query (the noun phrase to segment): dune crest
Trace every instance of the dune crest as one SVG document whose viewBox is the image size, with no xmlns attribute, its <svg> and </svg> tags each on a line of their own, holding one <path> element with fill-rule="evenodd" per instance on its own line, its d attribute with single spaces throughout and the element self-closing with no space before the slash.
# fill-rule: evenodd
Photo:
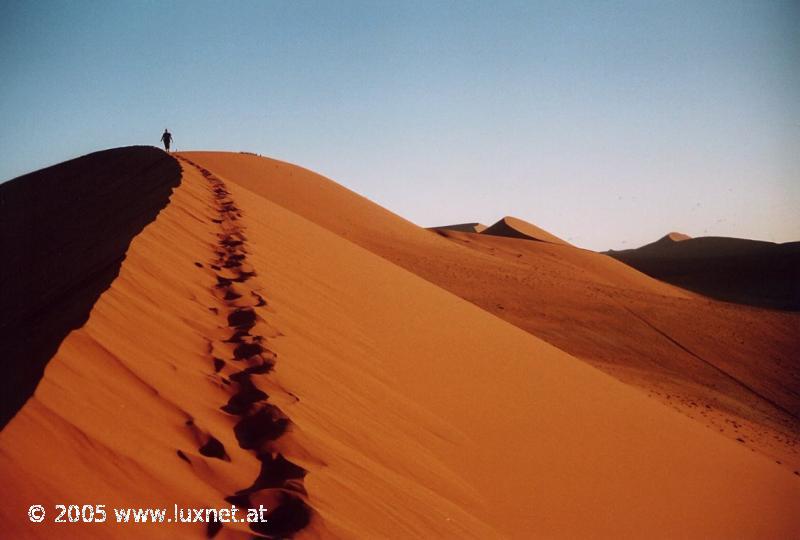
<svg viewBox="0 0 800 540">
<path fill-rule="evenodd" d="M 657 241 L 634 249 L 606 252 L 611 256 L 650 276 L 709 297 L 725 301 L 783 310 L 800 311 L 800 242 L 778 243 L 723 237 L 705 237 L 691 238 L 684 235 L 674 238 L 672 233 Z"/>
<path fill-rule="evenodd" d="M 680 242 L 683 242 L 688 240 L 692 240 L 692 236 L 677 232 L 671 232 L 652 242 L 635 249 L 649 251 L 655 251 L 667 249 Z M 633 251 L 631 250 L 622 250 L 618 251 L 610 249 L 608 253 L 617 253 L 627 251 Z"/>
<path fill-rule="evenodd" d="M 4 374 L 0 379 L 0 429 L 8 422 L 34 391 L 49 360 L 70 331 L 84 324 L 95 302 L 117 276 L 130 242 L 167 204 L 172 191 L 180 183 L 180 169 L 172 159 L 152 147 L 128 147 L 97 152 L 28 174 L 0 184 L 0 242 L 6 267 L 0 274 L 0 362 Z"/>
<path fill-rule="evenodd" d="M 675 242 L 678 242 L 691 239 L 692 237 L 688 235 L 682 233 L 676 232 L 670 232 L 662 238 Z"/>
<path fill-rule="evenodd" d="M 249 487 L 243 488 L 226 497 L 226 501 L 244 509 L 255 508 L 257 502 L 268 502 L 268 522 L 249 525 L 254 532 L 269 537 L 291 537 L 308 525 L 313 512 L 304 499 L 306 492 L 303 483 L 307 471 L 289 460 L 272 445 L 286 433 L 292 423 L 280 408 L 269 402 L 269 395 L 256 386 L 253 376 L 270 374 L 276 366 L 276 354 L 266 347 L 267 339 L 255 329 L 266 300 L 257 292 L 261 287 L 253 283 L 258 274 L 248 260 L 249 247 L 241 210 L 233 199 L 225 183 L 208 170 L 184 158 L 179 159 L 198 170 L 208 183 L 213 193 L 215 217 L 212 222 L 218 225 L 215 259 L 208 266 L 217 273 L 214 294 L 220 298 L 221 308 L 214 308 L 216 314 L 224 318 L 231 335 L 224 340 L 210 341 L 210 348 L 214 354 L 214 372 L 220 373 L 227 363 L 243 363 L 245 367 L 230 374 L 231 386 L 237 390 L 221 408 L 224 412 L 240 418 L 232 428 L 240 448 L 252 451 L 261 464 L 259 474 Z M 212 438 L 199 451 L 203 456 L 228 459 L 223 444 Z M 216 530 L 209 528 L 209 537 Z"/>
<path fill-rule="evenodd" d="M 707 300 L 690 291 L 659 281 L 613 258 L 593 252 L 552 243 L 445 230 L 432 234 L 310 170 L 268 158 L 220 152 L 191 152 L 191 158 L 257 194 L 471 302 L 498 317 L 537 336 L 692 417 L 710 429 L 782 463 L 789 475 L 800 468 L 800 424 L 800 398 L 789 389 L 800 385 L 800 366 L 797 317 L 788 313 L 764 312 Z"/>
<path fill-rule="evenodd" d="M 481 234 L 496 236 L 524 239 L 563 245 L 570 246 L 570 244 L 550 233 L 532 224 L 517 218 L 506 216 L 481 232 Z"/>
<path fill-rule="evenodd" d="M 450 230 L 466 232 L 479 233 L 484 231 L 488 227 L 482 223 L 476 222 L 472 222 L 470 223 L 462 223 L 443 226 L 431 227 L 429 229 L 434 231 L 439 230 Z"/>
<path fill-rule="evenodd" d="M 707 428 L 504 319 L 437 284 L 450 274 L 448 287 L 463 286 L 458 273 L 473 276 L 472 289 L 511 283 L 501 279 L 534 278 L 533 286 L 552 291 L 568 283 L 549 281 L 566 273 L 579 304 L 600 296 L 590 309 L 607 314 L 624 282 L 645 306 L 661 292 L 665 302 L 691 302 L 693 297 L 600 255 L 549 243 L 451 231 L 442 236 L 423 230 L 310 171 L 253 156 L 224 153 L 180 153 L 198 167 L 186 164 L 169 204 L 131 242 L 118 276 L 95 304 L 85 325 L 69 334 L 49 363 L 35 394 L 0 434 L 0 467 L 6 503 L 0 507 L 0 519 L 11 537 L 49 537 L 65 530 L 21 519 L 29 505 L 95 500 L 109 505 L 219 507 L 238 495 L 284 510 L 283 531 L 254 530 L 244 524 L 174 526 L 71 526 L 77 537 L 238 537 L 242 535 L 367 538 L 694 537 L 789 538 L 800 524 L 792 503 L 800 497 L 800 483 L 779 464 Z M 602 341 L 604 320 L 593 320 L 595 335 L 583 334 L 587 344 Z M 664 333 L 657 311 L 637 314 Z M 568 323 L 565 312 L 554 312 L 553 330 Z M 520 292 L 511 286 L 504 302 Z M 523 296 L 520 304 L 539 306 Z"/>
</svg>

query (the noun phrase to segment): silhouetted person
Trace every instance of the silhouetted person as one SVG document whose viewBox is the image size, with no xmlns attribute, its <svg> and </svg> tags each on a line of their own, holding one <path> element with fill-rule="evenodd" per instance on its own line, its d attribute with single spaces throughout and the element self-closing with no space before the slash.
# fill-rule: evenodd
<svg viewBox="0 0 800 540">
<path fill-rule="evenodd" d="M 173 139 L 172 134 L 166 129 L 165 129 L 163 134 L 162 135 L 161 140 L 164 144 L 165 149 L 168 153 L 170 150 L 170 145 Z"/>
</svg>

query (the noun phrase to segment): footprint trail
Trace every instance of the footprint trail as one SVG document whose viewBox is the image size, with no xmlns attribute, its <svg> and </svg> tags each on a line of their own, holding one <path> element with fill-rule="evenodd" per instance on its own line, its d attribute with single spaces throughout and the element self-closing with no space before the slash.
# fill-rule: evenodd
<svg viewBox="0 0 800 540">
<path fill-rule="evenodd" d="M 289 538 L 309 524 L 313 513 L 307 501 L 304 479 L 307 471 L 284 457 L 273 445 L 289 429 L 291 422 L 281 409 L 269 402 L 269 396 L 255 384 L 254 377 L 268 375 L 275 366 L 277 355 L 267 347 L 267 338 L 256 331 L 260 319 L 258 310 L 268 304 L 252 285 L 257 274 L 248 261 L 247 237 L 242 223 L 242 212 L 235 203 L 224 181 L 208 170 L 179 155 L 180 160 L 198 170 L 206 180 L 211 194 L 211 207 L 216 215 L 210 219 L 216 229 L 217 241 L 208 265 L 215 273 L 216 283 L 211 290 L 219 305 L 208 309 L 221 319 L 220 325 L 230 331 L 228 338 L 211 344 L 213 373 L 218 376 L 228 365 L 242 367 L 229 375 L 230 398 L 219 408 L 236 419 L 233 430 L 240 447 L 253 453 L 261 464 L 259 473 L 252 484 L 226 497 L 227 502 L 243 508 L 255 508 L 262 504 L 269 510 L 266 523 L 251 523 L 250 528 L 258 538 Z M 230 460 L 222 444 L 212 437 L 200 450 L 203 455 Z M 208 537 L 214 537 L 222 527 L 218 524 L 209 524 Z M 218 351 L 226 351 L 227 357 L 223 359 Z"/>
</svg>

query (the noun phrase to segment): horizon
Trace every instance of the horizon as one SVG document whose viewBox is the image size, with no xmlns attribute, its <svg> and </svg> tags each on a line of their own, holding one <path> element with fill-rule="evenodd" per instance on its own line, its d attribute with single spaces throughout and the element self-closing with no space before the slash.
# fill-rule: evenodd
<svg viewBox="0 0 800 540">
<path fill-rule="evenodd" d="M 0 89 L 2 117 L 0 177 L 3 181 L 97 150 L 132 144 L 156 145 L 165 126 L 175 135 L 176 150 L 207 149 L 254 152 L 312 169 L 423 227 L 469 222 L 491 224 L 507 214 L 526 220 L 576 245 L 597 250 L 634 248 L 676 231 L 696 236 L 728 236 L 780 242 L 800 240 L 800 155 L 800 38 L 792 23 L 800 14 L 799 4 L 677 3 L 649 7 L 630 2 L 599 6 L 586 3 L 385 5 L 350 2 L 345 9 L 323 3 L 285 4 L 241 3 L 233 9 L 182 2 L 163 6 L 152 3 L 70 6 L 62 3 L 3 6 L 0 64 L 8 78 Z"/>
</svg>

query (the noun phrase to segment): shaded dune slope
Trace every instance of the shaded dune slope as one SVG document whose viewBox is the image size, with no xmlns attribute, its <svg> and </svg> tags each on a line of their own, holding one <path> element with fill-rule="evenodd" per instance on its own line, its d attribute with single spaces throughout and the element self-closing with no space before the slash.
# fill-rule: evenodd
<svg viewBox="0 0 800 540">
<path fill-rule="evenodd" d="M 457 231 L 479 233 L 485 230 L 487 226 L 481 223 L 475 222 L 470 223 L 462 223 L 443 226 L 433 227 L 428 228 L 431 230 L 452 230 Z"/>
<path fill-rule="evenodd" d="M 131 240 L 166 206 L 172 191 L 180 182 L 180 169 L 174 159 L 153 147 L 129 147 L 98 152 L 16 178 L 0 185 L 0 239 L 4 260 L 0 281 L 0 359 L 3 375 L 0 379 L 0 428 L 4 426 L 34 391 L 46 364 L 66 335 L 85 322 L 94 303 L 116 277 Z"/>
<path fill-rule="evenodd" d="M 15 538 L 143 538 L 196 538 L 291 537 L 298 529 L 319 530 L 305 501 L 303 482 L 307 452 L 298 460 L 291 450 L 292 424 L 284 412 L 297 400 L 271 379 L 278 355 L 268 343 L 281 333 L 266 321 L 269 309 L 258 266 L 251 258 L 245 215 L 224 183 L 186 164 L 168 205 L 131 242 L 117 277 L 95 303 L 85 323 L 62 340 L 33 396 L 0 433 L 0 493 L 6 502 L 0 510 L 4 532 Z M 261 503 L 270 510 L 268 523 L 215 523 L 115 525 L 111 508 L 134 507 L 197 509 L 230 507 L 231 502 L 240 508 Z M 32 503 L 51 508 L 68 500 L 105 504 L 110 516 L 107 524 L 33 524 L 20 518 Z"/>
<path fill-rule="evenodd" d="M 800 469 L 799 438 L 800 388 L 800 318 L 790 314 L 762 311 L 709 301 L 684 290 L 659 281 L 609 257 L 562 244 L 444 230 L 426 231 L 315 173 L 284 162 L 244 154 L 197 152 L 186 153 L 222 176 L 391 261 L 609 373 L 636 386 L 721 433 L 788 465 L 788 473 Z"/>
<path fill-rule="evenodd" d="M 800 242 L 779 244 L 768 242 L 722 237 L 685 238 L 678 241 L 668 235 L 656 242 L 632 250 L 610 251 L 607 254 L 653 277 L 695 292 L 720 300 L 784 310 L 800 310 Z"/>
</svg>

